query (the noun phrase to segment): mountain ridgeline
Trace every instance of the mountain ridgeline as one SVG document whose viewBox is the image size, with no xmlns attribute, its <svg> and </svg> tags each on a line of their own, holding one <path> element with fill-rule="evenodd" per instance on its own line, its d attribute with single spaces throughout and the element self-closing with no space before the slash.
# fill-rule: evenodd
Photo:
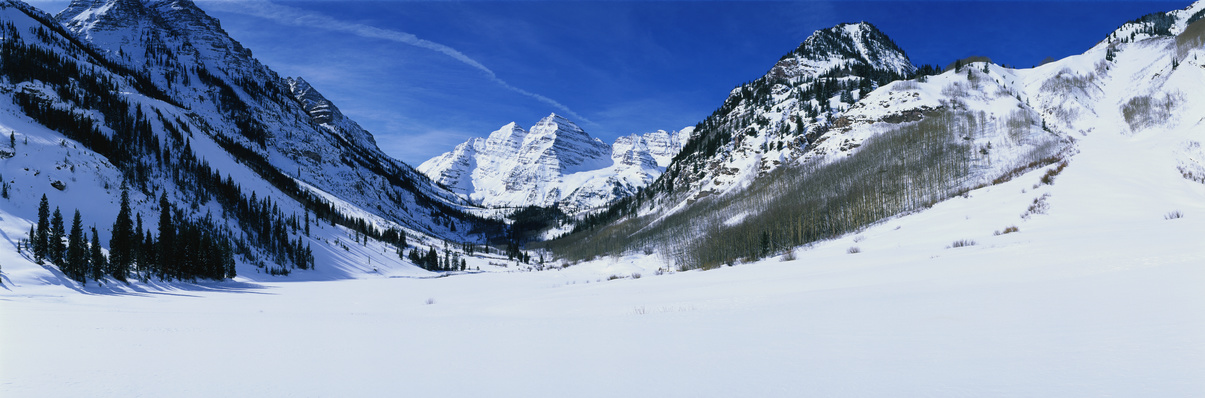
<svg viewBox="0 0 1205 398">
<path fill-rule="evenodd" d="M 1187 109 L 1187 90 L 1203 84 L 1199 71 L 1205 3 L 1199 1 L 1186 9 L 1146 16 L 1126 24 L 1084 54 L 1025 70 L 1010 69 L 984 61 L 960 62 L 943 72 L 933 66 L 914 67 L 901 50 L 870 24 L 845 24 L 815 32 L 797 49 L 786 55 L 761 78 L 737 87 L 719 109 L 696 126 L 694 135 L 658 180 L 637 195 L 616 202 L 605 211 L 584 218 L 570 234 L 542 245 L 573 261 L 632 251 L 660 254 L 668 264 L 680 268 L 708 268 L 790 253 L 794 248 L 856 231 L 889 218 L 920 210 L 978 188 L 1002 183 L 1029 171 L 1057 163 L 1050 175 L 1057 174 L 1075 154 L 1076 136 L 1092 134 L 1100 117 L 1123 114 L 1128 134 L 1177 123 L 1174 109 Z M 1197 146 L 1187 143 L 1179 171 L 1190 180 L 1202 175 Z M 1120 110 L 1106 93 L 1123 93 Z"/>
<path fill-rule="evenodd" d="M 502 238 L 505 225 L 473 215 L 471 204 L 432 183 L 426 176 L 382 153 L 369 133 L 349 119 L 302 78 L 281 78 L 223 31 L 219 23 L 188 0 L 78 0 L 54 17 L 16 0 L 0 3 L 3 37 L 0 50 L 0 102 L 15 104 L 0 120 L 12 146 L 4 152 L 6 211 L 32 219 L 40 196 L 52 206 L 80 210 L 83 224 L 95 226 L 93 241 L 112 242 L 108 255 L 124 265 L 105 271 L 120 281 L 132 275 L 170 279 L 223 278 L 234 274 L 233 262 L 252 265 L 243 271 L 277 274 L 316 267 L 314 246 L 333 246 L 338 235 L 351 234 L 358 240 L 396 246 L 398 252 L 415 242 L 492 242 Z M 223 272 L 189 271 L 191 262 L 180 260 L 209 250 L 217 253 Z M 62 236 L 40 226 L 30 232 L 30 244 Z M 152 271 L 167 265 L 185 267 L 171 272 Z"/>
<path fill-rule="evenodd" d="M 916 77 L 918 69 L 892 40 L 871 24 L 864 23 L 842 24 L 815 32 L 794 50 L 786 54 L 763 76 L 734 88 L 721 106 L 694 127 L 693 135 L 671 162 L 664 174 L 638 195 L 618 201 L 604 212 L 586 217 L 575 230 L 581 232 L 640 212 L 641 208 L 680 208 L 712 195 L 719 195 L 746 187 L 751 181 L 772 171 L 783 164 L 792 163 L 813 155 L 809 152 L 831 128 L 839 115 L 872 91 L 892 81 Z M 935 73 L 935 68 L 926 65 L 918 71 L 929 74 Z"/>
</svg>

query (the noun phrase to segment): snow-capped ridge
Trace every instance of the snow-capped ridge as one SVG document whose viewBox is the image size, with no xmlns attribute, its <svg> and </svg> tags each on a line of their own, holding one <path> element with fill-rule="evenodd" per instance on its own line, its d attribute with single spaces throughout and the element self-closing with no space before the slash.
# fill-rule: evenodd
<svg viewBox="0 0 1205 398">
<path fill-rule="evenodd" d="M 845 23 L 824 29 L 816 30 L 793 51 L 783 56 L 776 68 L 782 67 L 773 73 L 780 73 L 786 77 L 799 77 L 814 76 L 833 68 L 847 65 L 851 62 L 863 64 L 872 68 L 885 70 L 900 74 L 909 74 L 915 72 L 916 68 L 907 58 L 903 51 L 884 33 L 868 21 L 857 23 Z"/>
<path fill-rule="evenodd" d="M 1098 45 L 1106 45 L 1117 42 L 1132 42 L 1159 36 L 1175 36 L 1183 33 L 1189 25 L 1205 17 L 1205 1 L 1199 0 L 1182 9 L 1148 14 L 1125 23 L 1106 36 Z"/>
<path fill-rule="evenodd" d="M 553 113 L 537 122 L 528 131 L 512 121 L 484 138 L 474 138 L 458 145 L 451 151 L 428 160 L 417 168 L 437 182 L 481 205 L 494 207 L 557 206 L 569 212 L 577 212 L 601 207 L 618 198 L 629 195 L 651 182 L 683 145 L 691 129 L 670 133 L 660 131 L 652 133 L 619 137 L 613 146 L 590 135 L 569 119 Z"/>
</svg>

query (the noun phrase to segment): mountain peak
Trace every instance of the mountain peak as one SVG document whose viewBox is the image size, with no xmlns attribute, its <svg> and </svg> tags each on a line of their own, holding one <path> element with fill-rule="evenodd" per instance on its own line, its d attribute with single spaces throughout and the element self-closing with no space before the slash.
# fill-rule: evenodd
<svg viewBox="0 0 1205 398">
<path fill-rule="evenodd" d="M 237 65 L 241 67 L 253 67 L 251 52 L 229 36 L 222 28 L 220 22 L 195 5 L 191 0 L 74 0 L 69 6 L 55 16 L 56 20 L 74 33 L 87 39 L 99 47 L 114 50 L 122 48 L 129 54 L 137 54 L 146 50 L 147 46 L 170 48 L 177 50 L 203 53 L 202 58 L 209 58 L 214 61 L 213 65 Z M 173 57 L 186 56 L 178 52 Z M 186 60 L 194 63 L 200 60 Z"/>
<path fill-rule="evenodd" d="M 573 122 L 566 118 L 552 112 L 550 115 L 542 119 L 534 125 L 532 127 L 530 132 L 534 135 L 548 135 L 560 137 L 570 135 L 589 137 L 585 131 Z"/>
<path fill-rule="evenodd" d="M 912 72 L 915 68 L 901 49 L 884 33 L 872 24 L 867 22 L 844 23 L 828 28 L 815 31 L 796 49 L 782 58 L 784 60 L 794 58 L 817 62 L 840 59 L 864 63 L 877 69 L 884 69 L 905 74 Z"/>
<path fill-rule="evenodd" d="M 56 15 L 56 19 L 76 31 L 111 30 L 130 26 L 147 17 L 148 11 L 145 5 L 139 0 L 73 0 L 67 7 Z"/>
</svg>

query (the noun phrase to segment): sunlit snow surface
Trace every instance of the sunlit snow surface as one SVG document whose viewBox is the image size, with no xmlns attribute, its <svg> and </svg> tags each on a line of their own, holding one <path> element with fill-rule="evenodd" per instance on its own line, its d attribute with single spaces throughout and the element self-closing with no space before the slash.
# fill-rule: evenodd
<svg viewBox="0 0 1205 398">
<path fill-rule="evenodd" d="M 659 258 L 605 259 L 556 271 L 470 275 L 433 279 L 375 277 L 331 282 L 234 282 L 176 286 L 146 293 L 98 294 L 6 278 L 1 298 L 0 396 L 26 396 L 606 396 L 1202 396 L 1205 383 L 1205 186 L 1179 177 L 1165 148 L 1183 138 L 1152 133 L 1129 136 L 1096 133 L 1080 140 L 1081 151 L 1053 184 L 1033 188 L 1044 170 L 940 204 L 924 212 L 884 222 L 861 233 L 796 251 L 797 261 L 770 260 L 711 271 L 654 275 Z M 1047 213 L 1021 219 L 1033 199 L 1049 193 Z M 973 247 L 945 248 L 961 238 L 978 242 Z M 4 251 L 5 276 L 10 275 L 11 251 Z M 992 233 L 1014 225 L 1021 231 L 997 236 Z M 1163 216 L 1177 209 L 1185 216 L 1167 221 Z M 636 273 L 643 277 L 605 280 Z"/>
</svg>

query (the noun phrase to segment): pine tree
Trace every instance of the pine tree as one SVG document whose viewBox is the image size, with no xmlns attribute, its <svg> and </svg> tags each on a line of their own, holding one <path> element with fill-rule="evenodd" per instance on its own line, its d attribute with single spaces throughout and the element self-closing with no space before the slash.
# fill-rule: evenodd
<svg viewBox="0 0 1205 398">
<path fill-rule="evenodd" d="M 147 230 L 143 235 L 145 240 L 139 244 L 140 249 L 144 254 L 144 258 L 148 259 L 142 277 L 144 281 L 153 276 L 157 276 L 163 279 L 163 271 L 156 257 L 157 244 L 154 239 L 154 237 L 150 230 Z"/>
<path fill-rule="evenodd" d="M 107 261 L 101 249 L 99 239 L 98 233 L 95 227 L 91 227 L 91 240 L 89 257 L 90 257 L 89 261 L 93 274 L 93 279 L 99 280 L 101 276 L 101 270 L 107 269 Z M 119 280 L 125 281 L 126 280 L 118 275 Z"/>
<path fill-rule="evenodd" d="M 85 284 L 88 277 L 99 280 L 100 272 L 95 272 L 89 267 L 87 253 L 86 243 L 83 233 L 81 215 L 76 209 L 67 242 L 66 259 L 66 266 L 70 271 L 70 277 Z"/>
<path fill-rule="evenodd" d="M 51 218 L 50 235 L 48 245 L 48 257 L 52 263 L 62 267 L 65 263 L 64 255 L 66 250 L 64 243 L 65 233 L 66 233 L 63 222 L 63 218 L 60 209 L 56 207 Z"/>
<path fill-rule="evenodd" d="M 410 260 L 410 262 L 421 267 L 422 265 L 422 259 L 419 253 L 419 249 L 417 247 L 410 251 L 408 259 Z"/>
<path fill-rule="evenodd" d="M 438 253 L 434 247 L 431 247 L 426 256 L 424 260 L 424 268 L 428 270 L 437 270 L 439 263 Z"/>
<path fill-rule="evenodd" d="M 118 216 L 114 223 L 110 243 L 110 266 L 109 273 L 117 277 L 128 272 L 136 245 L 133 241 L 133 226 L 130 217 L 131 212 L 128 189 L 123 183 Z"/>
<path fill-rule="evenodd" d="M 171 206 L 166 197 L 166 191 L 161 196 L 159 205 L 160 205 L 158 256 L 158 262 L 159 266 L 164 273 L 174 276 L 178 261 L 175 257 L 174 249 L 175 241 L 175 227 L 172 221 L 171 210 Z"/>
<path fill-rule="evenodd" d="M 35 261 L 40 265 L 49 253 L 49 239 L 50 223 L 49 219 L 50 215 L 48 200 L 45 193 L 40 200 L 38 211 L 38 219 L 36 233 L 31 233 L 31 239 L 33 242 L 33 249 Z"/>
<path fill-rule="evenodd" d="M 149 272 L 150 265 L 153 256 L 148 253 L 143 244 L 144 240 L 143 224 L 141 214 L 137 213 L 135 216 L 136 220 L 134 237 L 131 242 L 136 268 L 131 268 L 145 280 Z"/>
<path fill-rule="evenodd" d="M 234 258 L 234 252 L 229 239 L 222 239 L 222 259 L 225 269 L 225 278 L 233 278 L 237 276 L 235 267 L 236 265 Z"/>
</svg>

